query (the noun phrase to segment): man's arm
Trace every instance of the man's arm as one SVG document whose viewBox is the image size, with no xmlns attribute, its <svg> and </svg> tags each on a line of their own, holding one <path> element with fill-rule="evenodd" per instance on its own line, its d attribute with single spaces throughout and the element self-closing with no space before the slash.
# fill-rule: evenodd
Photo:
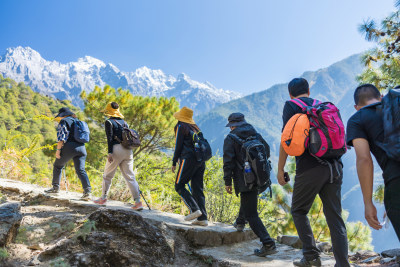
<svg viewBox="0 0 400 267">
<path fill-rule="evenodd" d="M 224 141 L 223 152 L 223 162 L 224 178 L 225 186 L 227 190 L 228 194 L 232 192 L 232 181 L 233 171 L 235 167 L 236 162 L 235 161 L 235 157 L 234 144 L 232 139 L 228 136 L 229 137 L 226 137 Z"/>
<path fill-rule="evenodd" d="M 277 176 L 279 184 L 283 186 L 283 185 L 287 184 L 287 183 L 284 178 L 284 169 L 288 155 L 283 148 L 281 144 L 280 147 L 279 157 L 278 168 L 278 172 Z"/>
<path fill-rule="evenodd" d="M 374 168 L 372 159 L 370 151 L 370 147 L 368 141 L 363 138 L 358 138 L 351 141 L 355 149 L 357 158 L 356 163 L 358 176 L 363 196 L 365 208 L 365 217 L 369 225 L 373 228 L 377 230 L 382 228 L 377 217 L 377 211 L 372 201 L 373 189 L 373 176 Z"/>
</svg>

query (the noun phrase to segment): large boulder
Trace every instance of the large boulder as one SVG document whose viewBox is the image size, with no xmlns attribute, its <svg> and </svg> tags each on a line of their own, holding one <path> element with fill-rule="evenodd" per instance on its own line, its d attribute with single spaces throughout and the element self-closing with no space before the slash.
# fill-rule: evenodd
<svg viewBox="0 0 400 267">
<path fill-rule="evenodd" d="M 172 264 L 174 260 L 174 252 L 173 244 L 167 240 L 165 233 L 161 230 L 143 219 L 137 212 L 126 210 L 113 210 L 104 208 L 100 208 L 89 216 L 86 225 L 95 225 L 95 227 L 86 227 L 84 225 L 72 236 L 66 239 L 60 241 L 55 245 L 44 251 L 40 254 L 38 259 L 45 262 L 53 260 L 61 257 L 72 266 L 86 267 L 93 266 L 101 267 L 118 266 L 122 267 L 127 266 L 161 266 Z"/>
<path fill-rule="evenodd" d="M 22 215 L 20 212 L 21 205 L 17 202 L 7 202 L 9 203 L 0 204 L 0 247 L 6 246 L 14 240 L 15 238 L 22 219 Z"/>
<path fill-rule="evenodd" d="M 395 256 L 400 257 L 400 248 L 396 248 L 398 249 L 392 249 L 383 251 L 381 254 L 383 257 L 392 258 L 397 257 Z"/>
<path fill-rule="evenodd" d="M 298 236 L 294 236 L 282 235 L 284 236 L 279 236 L 277 239 L 279 243 L 287 245 L 295 248 L 302 249 L 302 243 L 299 237 Z"/>
</svg>

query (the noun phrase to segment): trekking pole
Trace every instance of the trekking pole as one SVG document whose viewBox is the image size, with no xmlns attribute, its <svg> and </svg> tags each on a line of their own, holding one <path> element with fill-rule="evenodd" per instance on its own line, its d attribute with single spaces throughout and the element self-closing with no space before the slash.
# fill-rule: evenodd
<svg viewBox="0 0 400 267">
<path fill-rule="evenodd" d="M 64 179 L 66 189 L 66 193 L 68 193 L 67 176 L 66 178 L 66 167 L 65 165 L 63 169 Z"/>
<path fill-rule="evenodd" d="M 149 210 L 151 210 L 151 209 L 143 194 L 141 190 L 139 190 L 140 194 L 145 202 Z"/>
</svg>

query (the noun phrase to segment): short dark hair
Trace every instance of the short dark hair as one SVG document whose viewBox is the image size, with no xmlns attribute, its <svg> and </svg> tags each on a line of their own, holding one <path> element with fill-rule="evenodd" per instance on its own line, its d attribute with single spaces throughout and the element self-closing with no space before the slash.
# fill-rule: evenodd
<svg viewBox="0 0 400 267">
<path fill-rule="evenodd" d="M 365 106 L 367 102 L 368 101 L 374 99 L 380 99 L 381 95 L 379 90 L 372 84 L 363 84 L 359 86 L 355 89 L 354 96 L 354 100 L 355 104 L 361 106 Z"/>
<path fill-rule="evenodd" d="M 119 107 L 118 103 L 114 102 L 111 102 L 111 107 L 114 109 L 118 109 Z"/>
<path fill-rule="evenodd" d="M 291 80 L 289 84 L 288 85 L 288 89 L 291 96 L 296 97 L 300 95 L 309 93 L 309 85 L 306 79 L 302 78 L 296 78 L 292 80 Z"/>
</svg>

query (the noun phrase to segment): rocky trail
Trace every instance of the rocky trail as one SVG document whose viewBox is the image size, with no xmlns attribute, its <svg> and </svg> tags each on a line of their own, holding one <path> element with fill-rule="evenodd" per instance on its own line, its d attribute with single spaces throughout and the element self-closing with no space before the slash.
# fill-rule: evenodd
<svg viewBox="0 0 400 267">
<path fill-rule="evenodd" d="M 0 248 L 0 266 L 94 266 L 98 267 L 109 266 L 115 267 L 134 266 L 292 266 L 293 259 L 301 258 L 301 251 L 290 246 L 278 243 L 279 253 L 263 258 L 253 255 L 253 250 L 261 246 L 250 228 L 241 233 L 237 232 L 232 226 L 219 223 L 213 223 L 207 227 L 194 226 L 183 220 L 183 216 L 146 209 L 140 212 L 133 211 L 128 204 L 110 200 L 106 206 L 99 206 L 91 202 L 80 201 L 77 193 L 63 191 L 56 195 L 45 195 L 41 187 L 12 180 L 0 179 L 0 193 L 4 196 L 1 201 L 6 203 L 0 205 L 0 247 L 7 246 L 7 256 Z M 381 264 L 382 258 L 379 254 L 369 254 L 371 266 L 398 266 L 394 259 Z M 334 266 L 334 261 L 332 255 L 322 254 L 323 266 Z M 367 265 L 361 263 L 366 257 L 360 256 L 360 266 Z"/>
</svg>

